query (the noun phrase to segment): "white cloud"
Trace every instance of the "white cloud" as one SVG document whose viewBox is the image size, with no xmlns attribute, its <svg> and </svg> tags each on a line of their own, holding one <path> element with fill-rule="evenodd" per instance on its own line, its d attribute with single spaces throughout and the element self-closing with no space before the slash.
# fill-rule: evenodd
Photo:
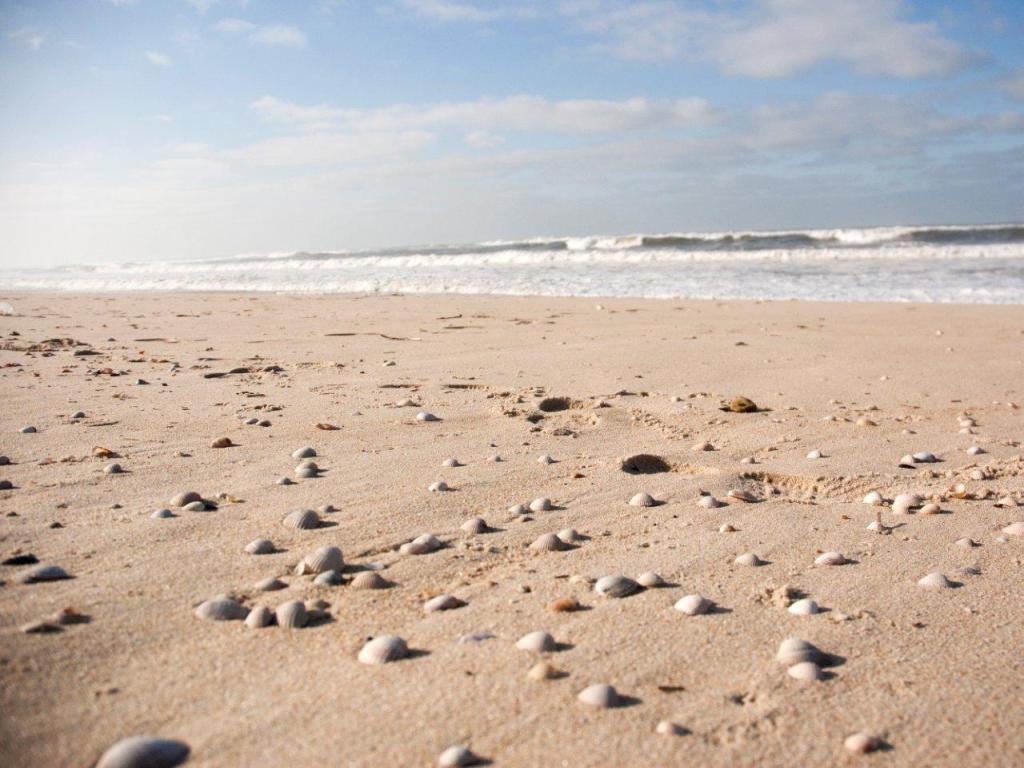
<svg viewBox="0 0 1024 768">
<path fill-rule="evenodd" d="M 187 4 L 193 7 L 201 14 L 206 14 L 212 7 L 218 3 L 218 0 L 186 0 Z"/>
<path fill-rule="evenodd" d="M 467 145 L 480 149 L 498 146 L 504 143 L 505 138 L 482 130 L 474 130 L 469 132 L 463 137 Z"/>
<path fill-rule="evenodd" d="M 256 25 L 243 19 L 235 18 L 224 18 L 213 25 L 213 29 L 217 31 L 233 34 L 250 30 Z"/>
<path fill-rule="evenodd" d="M 169 115 L 165 114 L 158 114 L 154 116 L 154 120 L 161 123 L 168 124 L 173 122 L 173 118 Z"/>
<path fill-rule="evenodd" d="M 1007 77 L 999 81 L 999 89 L 1006 95 L 1014 99 L 1024 101 L 1024 67 L 1016 70 Z"/>
<path fill-rule="evenodd" d="M 169 56 L 160 52 L 150 51 L 145 51 L 144 55 L 150 62 L 157 66 L 166 67 L 170 66 L 172 62 Z"/>
<path fill-rule="evenodd" d="M 343 165 L 364 163 L 370 161 L 398 161 L 428 144 L 433 138 L 431 134 L 423 131 L 404 131 L 400 132 L 360 133 L 312 133 L 295 136 L 272 138 L 224 153 L 226 157 L 263 166 Z"/>
<path fill-rule="evenodd" d="M 305 33 L 293 26 L 281 24 L 265 25 L 257 25 L 243 19 L 235 18 L 224 18 L 212 26 L 214 30 L 229 34 L 236 34 L 247 33 L 248 39 L 258 44 L 296 47 L 300 48 L 305 47 L 307 40 Z"/>
<path fill-rule="evenodd" d="M 7 32 L 5 36 L 9 39 L 20 41 L 30 49 L 36 51 L 41 48 L 45 40 L 44 36 L 38 33 L 32 27 L 25 27 L 11 32 Z"/>
<path fill-rule="evenodd" d="M 534 10 L 523 3 L 507 5 L 490 5 L 484 8 L 477 4 L 464 2 L 452 2 L 448 0 L 403 0 L 403 5 L 412 10 L 420 16 L 446 22 L 486 22 L 504 18 L 526 18 L 536 15 Z"/>
</svg>

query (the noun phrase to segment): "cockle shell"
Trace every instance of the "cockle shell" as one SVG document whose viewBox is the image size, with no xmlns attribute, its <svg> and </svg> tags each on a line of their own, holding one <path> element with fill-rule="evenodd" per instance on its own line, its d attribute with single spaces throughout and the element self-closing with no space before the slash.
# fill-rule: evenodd
<svg viewBox="0 0 1024 768">
<path fill-rule="evenodd" d="M 428 533 L 420 535 L 411 541 L 401 546 L 399 551 L 403 554 L 418 555 L 428 554 L 437 550 L 441 547 L 441 542 L 434 536 Z"/>
<path fill-rule="evenodd" d="M 932 572 L 923 577 L 917 582 L 919 586 L 926 588 L 950 588 L 952 585 L 945 575 L 939 572 Z"/>
<path fill-rule="evenodd" d="M 803 661 L 788 667 L 787 674 L 791 677 L 802 682 L 809 682 L 821 680 L 823 675 L 820 667 L 812 661 Z"/>
<path fill-rule="evenodd" d="M 629 501 L 629 505 L 637 507 L 652 507 L 656 505 L 656 500 L 648 493 L 643 492 L 635 494 Z"/>
<path fill-rule="evenodd" d="M 359 573 L 353 578 L 350 586 L 355 589 L 365 590 L 370 589 L 383 589 L 389 586 L 388 582 L 379 574 L 373 571 L 364 571 Z"/>
<path fill-rule="evenodd" d="M 814 564 L 818 566 L 836 566 L 846 564 L 848 561 L 842 553 L 830 551 L 820 555 L 815 559 Z"/>
<path fill-rule="evenodd" d="M 594 589 L 597 593 L 614 598 L 621 598 L 629 596 L 641 591 L 642 587 L 635 581 L 627 577 L 620 575 L 610 575 L 599 578 L 595 583 Z"/>
<path fill-rule="evenodd" d="M 529 545 L 529 548 L 536 551 L 563 551 L 571 548 L 568 544 L 561 539 L 555 533 L 548 533 L 540 536 Z"/>
<path fill-rule="evenodd" d="M 175 507 L 183 507 L 187 504 L 203 500 L 200 494 L 194 491 L 186 491 L 178 494 L 171 498 L 169 502 L 170 506 Z"/>
<path fill-rule="evenodd" d="M 863 503 L 877 506 L 884 504 L 884 497 L 877 491 L 870 491 L 863 499 Z"/>
<path fill-rule="evenodd" d="M 708 612 L 712 606 L 712 602 L 703 596 L 695 594 L 685 596 L 676 602 L 674 606 L 676 610 L 691 616 L 703 614 Z"/>
<path fill-rule="evenodd" d="M 309 446 L 305 446 L 294 451 L 291 455 L 294 460 L 299 460 L 316 457 L 317 453 L 315 449 Z"/>
<path fill-rule="evenodd" d="M 245 546 L 245 551 L 250 554 L 257 555 L 272 554 L 275 550 L 275 546 L 269 539 L 255 539 Z"/>
<path fill-rule="evenodd" d="M 268 577 L 255 584 L 254 588 L 258 591 L 275 591 L 286 588 L 287 584 L 276 577 Z"/>
<path fill-rule="evenodd" d="M 548 652 L 556 650 L 557 644 L 553 637 L 548 633 L 544 631 L 535 631 L 522 636 L 515 644 L 517 649 L 535 652 Z"/>
<path fill-rule="evenodd" d="M 727 496 L 732 499 L 747 503 L 753 503 L 757 501 L 757 499 L 754 495 L 747 491 L 742 489 L 733 489 L 728 492 Z"/>
<path fill-rule="evenodd" d="M 342 551 L 337 546 L 324 546 L 307 555 L 295 570 L 299 574 L 317 574 L 329 571 L 341 571 L 344 566 Z"/>
<path fill-rule="evenodd" d="M 822 657 L 822 653 L 817 647 L 805 640 L 795 637 L 790 637 L 781 642 L 776 655 L 776 661 L 788 667 L 799 663 L 808 661 L 817 663 Z"/>
<path fill-rule="evenodd" d="M 448 748 L 442 752 L 438 759 L 437 764 L 440 768 L 460 768 L 464 766 L 472 766 L 481 764 L 482 760 L 470 750 L 466 747 L 462 745 L 456 745 Z"/>
<path fill-rule="evenodd" d="M 552 509 L 552 505 L 550 499 L 543 497 L 539 497 L 530 502 L 529 509 L 534 512 L 548 511 Z"/>
<path fill-rule="evenodd" d="M 52 565 L 41 564 L 32 567 L 19 573 L 15 577 L 16 582 L 25 584 L 70 579 L 71 577 L 65 570 L 58 566 Z"/>
<path fill-rule="evenodd" d="M 295 475 L 301 478 L 313 478 L 318 476 L 320 470 L 317 464 L 311 461 L 304 461 L 295 468 Z"/>
<path fill-rule="evenodd" d="M 285 628 L 300 628 L 305 626 L 308 620 L 308 614 L 305 606 L 301 601 L 295 600 L 284 602 L 275 609 L 275 615 L 278 625 Z"/>
<path fill-rule="evenodd" d="M 308 530 L 318 528 L 321 522 L 319 515 L 314 511 L 310 509 L 303 509 L 292 512 L 283 519 L 282 523 L 287 527 L 303 530 Z"/>
<path fill-rule="evenodd" d="M 596 684 L 584 689 L 577 695 L 577 699 L 586 705 L 601 708 L 609 708 L 617 706 L 620 702 L 620 698 L 615 688 L 610 685 L 604 684 Z"/>
<path fill-rule="evenodd" d="M 255 629 L 266 627 L 273 623 L 275 617 L 268 607 L 264 606 L 255 606 L 249 613 L 244 622 L 247 627 Z"/>
<path fill-rule="evenodd" d="M 758 566 L 763 564 L 763 562 L 755 553 L 743 553 L 735 558 L 733 562 L 738 565 L 745 566 Z"/>
<path fill-rule="evenodd" d="M 1018 521 L 1008 525 L 1002 529 L 1002 533 L 1012 536 L 1019 537 L 1024 536 L 1024 522 Z"/>
<path fill-rule="evenodd" d="M 803 598 L 792 603 L 786 610 L 792 615 L 803 616 L 817 614 L 819 611 L 819 605 L 811 598 Z"/>
<path fill-rule="evenodd" d="M 377 636 L 365 644 L 359 652 L 357 657 L 359 661 L 365 664 L 381 664 L 403 659 L 408 653 L 408 649 L 404 640 L 397 636 L 389 635 Z"/>
<path fill-rule="evenodd" d="M 484 519 L 480 517 L 475 517 L 467 520 L 460 526 L 461 530 L 468 534 L 473 535 L 482 534 L 489 531 L 489 527 Z"/>
<path fill-rule="evenodd" d="M 909 514 L 912 509 L 921 505 L 922 501 L 921 497 L 916 494 L 910 493 L 904 493 L 896 496 L 893 500 L 891 507 L 894 514 Z"/>
<path fill-rule="evenodd" d="M 201 603 L 195 610 L 194 614 L 197 618 L 214 621 L 222 621 L 241 620 L 247 617 L 248 610 L 234 599 L 226 596 L 219 596 Z"/>
<path fill-rule="evenodd" d="M 445 481 L 441 480 L 430 484 L 428 488 L 429 492 L 443 492 L 451 490 Z"/>
<path fill-rule="evenodd" d="M 444 611 L 456 609 L 465 606 L 465 602 L 449 594 L 443 594 L 434 597 L 426 601 L 423 606 L 424 612 L 428 613 Z"/>
<path fill-rule="evenodd" d="M 636 580 L 638 584 L 646 588 L 654 588 L 664 586 L 665 582 L 663 578 L 658 574 L 654 572 L 644 572 L 639 575 Z"/>
<path fill-rule="evenodd" d="M 179 741 L 146 736 L 135 736 L 122 739 L 108 748 L 95 764 L 95 768 L 174 768 L 187 760 L 190 750 L 189 746 L 183 742 Z"/>
</svg>

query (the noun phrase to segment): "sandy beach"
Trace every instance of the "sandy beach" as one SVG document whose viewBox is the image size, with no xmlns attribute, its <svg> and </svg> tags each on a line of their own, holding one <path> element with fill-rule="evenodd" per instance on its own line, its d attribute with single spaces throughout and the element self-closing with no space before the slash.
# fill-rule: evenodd
<svg viewBox="0 0 1024 768">
<path fill-rule="evenodd" d="M 122 738 L 147 734 L 187 743 L 190 766 L 430 766 L 455 744 L 495 766 L 1012 766 L 1024 763 L 1024 612 L 1021 608 L 1024 496 L 1024 306 L 416 296 L 34 293 L 1 295 L 17 314 L 0 318 L 0 482 L 0 560 L 0 631 L 0 765 L 85 766 Z M 307 626 L 291 628 L 199 619 L 197 606 L 224 594 L 249 611 L 301 600 L 312 615 Z M 820 680 L 799 681 L 775 658 L 781 642 L 799 637 L 819 649 Z M 325 545 L 342 550 L 341 584 L 319 584 L 300 564 Z M 370 637 L 403 637 L 410 653 L 388 664 L 364 664 L 356 657 Z M 620 598 L 594 591 L 597 579 L 648 573 L 665 581 Z M 595 683 L 614 686 L 618 706 L 596 708 L 576 697 Z M 319 510 L 320 526 L 303 531 L 281 522 L 300 509 Z M 552 651 L 523 650 L 516 641 L 535 630 L 551 633 Z M 22 584 L 37 565 L 59 566 L 70 578 Z M 171 506 L 171 498 L 188 490 L 208 501 L 201 512 Z M 701 595 L 710 609 L 691 616 L 673 606 L 686 595 Z M 304 478 L 294 451 L 313 447 L 319 472 Z M 427 533 L 442 547 L 418 556 L 400 548 Z M 568 528 L 580 536 L 548 550 L 530 544 Z M 873 739 L 870 754 L 853 754 L 843 742 L 858 732 Z M 814 600 L 821 612 L 798 616 L 787 609 L 801 597 Z M 738 395 L 756 402 L 756 412 L 720 410 Z M 387 588 L 359 589 L 352 580 L 374 572 Z M 545 659 L 558 672 L 537 681 L 527 673 Z M 427 600 L 452 595 L 451 610 L 425 611 Z M 256 538 L 274 543 L 269 555 L 245 551 Z M 933 572 L 945 575 L 947 587 L 917 583 Z M 842 565 L 814 564 L 828 552 L 842 553 Z M 272 576 L 286 585 L 271 592 L 254 586 Z M 462 530 L 476 516 L 487 522 L 483 533 Z M 548 498 L 550 510 L 510 509 Z M 657 505 L 630 505 L 643 492 Z M 901 510 L 896 496 L 919 495 Z M 876 490 L 884 504 L 863 503 Z"/>
</svg>

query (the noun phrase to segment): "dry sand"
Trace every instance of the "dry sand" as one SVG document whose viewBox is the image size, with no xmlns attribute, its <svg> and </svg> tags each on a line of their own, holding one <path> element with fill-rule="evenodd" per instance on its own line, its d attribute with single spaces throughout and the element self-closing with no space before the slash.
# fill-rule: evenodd
<svg viewBox="0 0 1024 768">
<path fill-rule="evenodd" d="M 0 567 L 0 765 L 90 766 L 117 739 L 143 733 L 179 739 L 191 746 L 190 766 L 428 766 L 451 745 L 464 744 L 496 766 L 1020 765 L 1024 760 L 1022 538 L 1001 534 L 1024 510 L 996 507 L 995 497 L 1024 491 L 1024 307 L 652 301 L 526 298 L 36 294 L 4 296 L 20 314 L 0 319 L 0 453 L 11 457 L 0 476 L 15 488 L 0 492 L 0 559 L 27 553 L 68 570 L 70 581 L 17 584 L 22 565 Z M 192 609 L 223 592 L 251 607 L 320 598 L 329 602 L 329 620 L 299 630 L 199 620 Z M 377 591 L 315 585 L 292 571 L 302 557 L 327 544 L 340 546 L 351 571 L 377 563 L 394 588 Z M 837 658 L 826 680 L 801 683 L 774 659 L 780 640 L 799 635 Z M 888 499 L 908 490 L 937 499 L 943 514 L 882 515 L 888 536 L 865 530 L 876 511 L 860 499 L 875 488 Z M 658 572 L 669 583 L 620 600 L 595 594 L 585 578 Z M 400 634 L 417 654 L 395 663 L 366 667 L 355 656 L 368 636 Z M 151 519 L 174 494 L 191 488 L 220 501 L 218 510 Z M 69 606 L 92 618 L 53 634 L 24 634 L 19 628 Z M 609 683 L 629 699 L 623 708 L 589 709 L 575 695 L 594 683 Z M 794 617 L 769 592 L 785 585 L 813 598 L 825 611 Z M 532 552 L 535 538 L 571 526 L 587 537 L 570 551 Z M 336 505 L 320 530 L 293 530 L 280 524 L 287 512 Z M 643 475 L 623 473 L 620 459 L 642 452 L 662 457 L 672 471 Z M 696 504 L 701 489 L 721 498 L 741 487 L 763 501 L 706 509 Z M 533 629 L 551 632 L 561 649 L 542 654 L 516 649 L 516 640 Z M 878 737 L 888 746 L 868 756 L 848 755 L 843 739 L 859 731 Z M 429 556 L 400 555 L 400 544 L 432 532 L 448 545 Z M 314 446 L 322 476 L 296 480 L 294 449 Z M 691 592 L 710 598 L 719 610 L 692 617 L 672 608 Z M 424 613 L 423 601 L 445 592 L 467 603 L 456 610 Z M 507 507 L 550 496 L 555 510 L 516 517 Z M 722 413 L 718 406 L 740 394 L 764 408 L 751 414 Z M 566 675 L 537 683 L 526 674 L 543 657 Z M 942 462 L 900 470 L 901 455 L 932 451 Z M 568 397 L 573 407 L 534 418 L 541 398 Z M 279 553 L 254 557 L 242 548 L 260 536 L 274 541 Z M 834 549 L 854 562 L 838 567 L 812 567 L 817 555 Z M 929 591 L 916 582 L 936 570 L 959 586 Z M 459 526 L 470 516 L 484 517 L 495 531 L 467 536 Z M 287 590 L 259 594 L 252 585 L 270 575 L 288 582 Z M 585 609 L 555 613 L 548 604 L 571 596 Z M 650 508 L 628 505 L 639 491 L 665 503 Z M 683 736 L 655 733 L 662 719 L 682 725 Z M 418 423 L 410 397 L 441 420 Z M 732 563 L 746 551 L 767 561 L 757 568 Z M 458 643 L 471 633 L 492 633 L 493 640 Z M 93 458 L 94 446 L 107 447 L 120 458 Z M 252 416 L 272 421 L 270 428 L 242 424 Z M 973 499 L 948 493 L 960 481 Z M 203 378 L 236 367 L 253 372 Z M 127 471 L 104 475 L 111 460 Z M 222 436 L 237 446 L 210 448 Z M 427 491 L 441 479 L 452 491 Z M 977 466 L 991 479 L 968 479 Z M 702 440 L 717 450 L 691 451 Z"/>
</svg>

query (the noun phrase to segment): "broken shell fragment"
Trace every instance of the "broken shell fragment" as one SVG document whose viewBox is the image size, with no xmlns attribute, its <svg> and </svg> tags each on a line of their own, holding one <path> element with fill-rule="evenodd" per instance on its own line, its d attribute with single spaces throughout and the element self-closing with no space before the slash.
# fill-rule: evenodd
<svg viewBox="0 0 1024 768">
<path fill-rule="evenodd" d="M 401 554 L 420 555 L 431 553 L 441 548 L 441 541 L 431 534 L 422 534 L 411 541 L 401 546 L 399 550 Z"/>
<path fill-rule="evenodd" d="M 1008 525 L 1002 529 L 1002 533 L 1011 536 L 1020 537 L 1024 536 L 1024 522 L 1018 521 Z"/>
<path fill-rule="evenodd" d="M 894 514 L 909 514 L 913 508 L 920 507 L 923 501 L 917 494 L 911 493 L 904 493 L 896 496 L 893 500 L 891 507 Z"/>
<path fill-rule="evenodd" d="M 754 495 L 747 491 L 742 489 L 733 489 L 728 492 L 727 496 L 732 499 L 747 503 L 754 503 L 758 500 Z"/>
</svg>

